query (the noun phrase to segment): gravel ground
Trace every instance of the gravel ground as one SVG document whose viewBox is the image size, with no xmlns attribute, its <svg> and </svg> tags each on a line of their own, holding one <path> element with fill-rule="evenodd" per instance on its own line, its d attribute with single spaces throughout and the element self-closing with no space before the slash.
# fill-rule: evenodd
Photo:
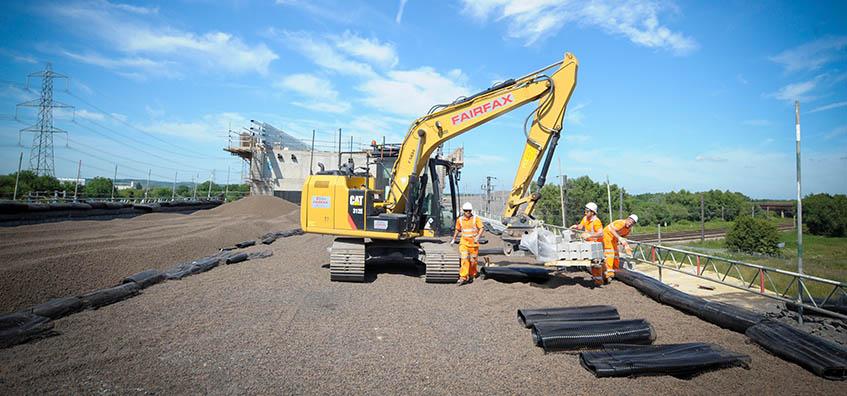
<svg viewBox="0 0 847 396">
<path fill-rule="evenodd" d="M 170 213 L 153 213 L 132 218 L 103 221 L 78 221 L 0 228 L 0 312 L 7 312 L 46 301 L 51 298 L 80 294 L 91 290 L 115 285 L 125 276 L 151 268 L 166 269 L 178 263 L 214 253 L 220 248 L 249 239 L 254 239 L 267 232 L 299 227 L 299 214 L 295 205 L 274 197 L 251 197 L 189 215 Z"/>
<path fill-rule="evenodd" d="M 540 286 L 480 280 L 466 286 L 424 284 L 416 267 L 376 267 L 370 283 L 329 283 L 327 251 L 331 237 L 304 235 L 279 240 L 271 246 L 274 257 L 218 268 L 200 275 L 153 286 L 139 296 L 95 311 L 87 311 L 55 322 L 62 335 L 0 351 L 0 394 L 80 393 L 343 394 L 697 394 L 845 394 L 847 384 L 822 380 L 793 364 L 770 355 L 748 342 L 745 336 L 718 327 L 659 304 L 618 282 L 598 290 L 583 286 L 589 280 L 575 272 Z M 711 342 L 752 356 L 751 370 L 736 368 L 706 373 L 688 381 L 663 376 L 599 380 L 579 366 L 576 354 L 546 354 L 532 344 L 530 332 L 517 324 L 515 314 L 517 308 L 609 304 L 617 306 L 623 318 L 646 318 L 654 325 L 658 335 L 656 343 Z M 247 250 L 268 249 L 260 245 Z"/>
</svg>

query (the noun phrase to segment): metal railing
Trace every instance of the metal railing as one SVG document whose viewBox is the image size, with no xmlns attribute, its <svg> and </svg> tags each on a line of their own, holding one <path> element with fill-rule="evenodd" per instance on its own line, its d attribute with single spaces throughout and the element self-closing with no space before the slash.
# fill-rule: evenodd
<svg viewBox="0 0 847 396">
<path fill-rule="evenodd" d="M 847 320 L 847 316 L 823 307 L 829 303 L 834 303 L 840 298 L 847 295 L 847 284 L 837 281 L 736 260 L 649 243 L 634 242 L 633 260 L 656 266 L 659 270 L 659 280 L 662 281 L 662 270 L 666 269 L 718 283 L 741 290 L 773 299 L 799 305 L 808 310 Z M 811 295 L 810 288 L 821 292 L 826 298 L 817 300 Z M 775 277 L 788 282 L 783 286 L 778 286 Z M 799 293 L 803 294 L 802 303 L 797 297 Z"/>
</svg>

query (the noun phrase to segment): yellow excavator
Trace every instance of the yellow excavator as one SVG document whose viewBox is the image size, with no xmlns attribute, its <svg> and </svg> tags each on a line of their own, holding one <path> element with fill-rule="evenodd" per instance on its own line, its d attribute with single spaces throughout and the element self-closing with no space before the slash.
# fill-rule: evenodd
<svg viewBox="0 0 847 396">
<path fill-rule="evenodd" d="M 445 142 L 528 103 L 538 101 L 538 106 L 527 118 L 524 125 L 526 142 L 510 194 L 503 213 L 503 222 L 510 231 L 534 226 L 532 212 L 540 197 L 538 192 L 527 194 L 533 177 L 547 151 L 537 182 L 538 190 L 543 186 L 561 131 L 566 108 L 576 84 L 578 61 L 572 54 L 566 53 L 563 60 L 516 79 L 511 79 L 468 97 L 459 98 L 452 103 L 434 106 L 428 114 L 414 121 L 398 150 L 388 184 L 384 189 L 375 189 L 377 178 L 370 175 L 369 166 L 361 173 L 352 166 L 345 166 L 336 171 L 321 172 L 308 178 L 303 187 L 301 199 L 301 228 L 308 233 L 337 235 L 330 250 L 331 281 L 365 281 L 365 264 L 383 259 L 393 261 L 404 260 L 424 262 L 426 282 L 456 282 L 460 265 L 458 251 L 447 244 L 425 238 L 432 235 L 427 226 L 437 214 L 428 212 L 427 200 L 441 200 L 441 190 L 431 188 L 439 179 L 435 165 L 440 158 L 431 158 L 436 149 Z M 456 194 L 451 177 L 451 195 L 455 222 Z M 427 184 L 434 193 L 427 194 Z M 509 243 L 516 244 L 519 239 L 512 239 Z M 556 70 L 550 75 L 544 74 L 552 69 Z"/>
</svg>

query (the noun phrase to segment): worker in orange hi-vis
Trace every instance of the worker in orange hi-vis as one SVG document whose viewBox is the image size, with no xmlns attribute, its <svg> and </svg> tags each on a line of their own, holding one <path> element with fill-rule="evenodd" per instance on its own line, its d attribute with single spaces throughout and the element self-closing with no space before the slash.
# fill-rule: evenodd
<svg viewBox="0 0 847 396">
<path fill-rule="evenodd" d="M 580 236 L 584 240 L 588 242 L 603 242 L 603 226 L 601 221 L 597 215 L 598 208 L 595 202 L 588 202 L 585 207 L 585 214 L 579 223 L 570 227 L 571 230 L 578 231 L 583 231 Z M 595 284 L 600 285 L 603 283 L 603 265 L 599 263 L 593 263 L 590 267 L 590 271 Z"/>
<path fill-rule="evenodd" d="M 578 225 L 576 224 L 570 227 L 571 230 L 582 231 L 581 236 L 583 240 L 591 242 L 601 242 L 603 238 L 603 226 L 601 221 L 597 216 L 598 206 L 593 202 L 588 202 L 585 207 L 585 214 Z"/>
<path fill-rule="evenodd" d="M 625 237 L 629 235 L 633 226 L 637 223 L 638 219 L 637 215 L 631 214 L 628 218 L 616 220 L 604 228 L 603 238 L 605 261 L 605 272 L 603 282 L 607 283 L 614 277 L 616 269 L 619 269 L 620 262 L 620 258 L 618 246 L 619 244 L 623 245 L 627 254 L 632 256 L 632 251 Z"/>
<path fill-rule="evenodd" d="M 481 219 L 473 214 L 473 208 L 471 203 L 467 202 L 462 206 L 463 214 L 457 219 L 453 236 L 450 243 L 454 244 L 457 236 L 461 233 L 460 246 L 461 265 L 459 277 L 457 285 L 463 285 L 472 282 L 477 275 L 477 271 L 479 244 L 479 239 L 482 235 L 484 231 L 483 225 Z"/>
</svg>

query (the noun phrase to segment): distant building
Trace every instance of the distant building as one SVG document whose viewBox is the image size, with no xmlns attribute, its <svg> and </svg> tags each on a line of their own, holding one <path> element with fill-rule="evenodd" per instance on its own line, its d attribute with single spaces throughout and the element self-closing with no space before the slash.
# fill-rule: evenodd
<svg viewBox="0 0 847 396">
<path fill-rule="evenodd" d="M 85 184 L 85 179 L 83 178 L 78 179 L 74 178 L 57 178 L 60 182 L 73 184 L 77 182 L 78 181 L 80 186 L 84 186 Z"/>
<path fill-rule="evenodd" d="M 141 187 L 141 183 L 139 182 L 134 181 L 130 181 L 127 183 L 115 183 L 114 188 L 119 191 L 121 190 L 134 189 L 140 189 Z"/>
</svg>

